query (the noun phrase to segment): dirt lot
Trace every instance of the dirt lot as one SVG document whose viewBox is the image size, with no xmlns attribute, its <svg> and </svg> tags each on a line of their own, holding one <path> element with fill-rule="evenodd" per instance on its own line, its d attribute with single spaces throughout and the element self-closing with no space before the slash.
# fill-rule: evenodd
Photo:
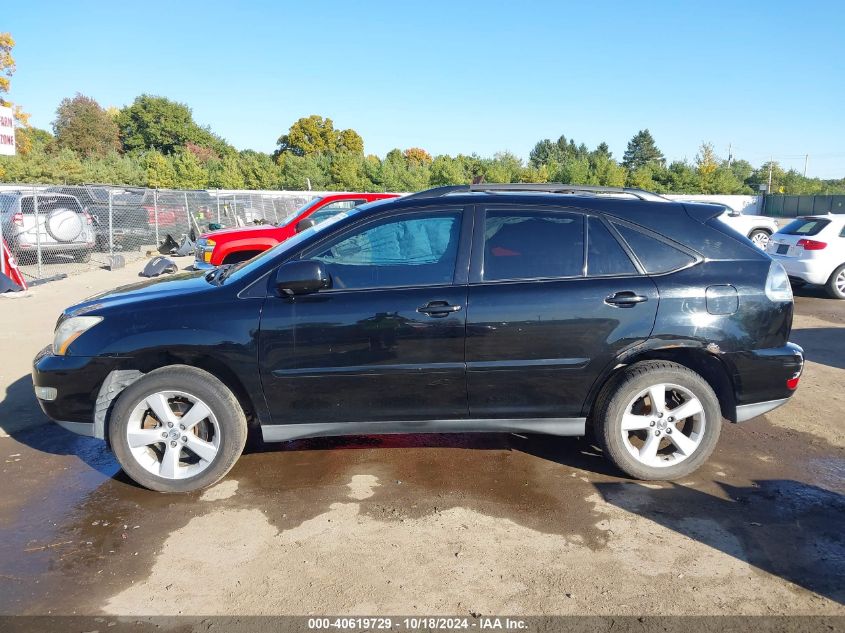
<svg viewBox="0 0 845 633">
<path fill-rule="evenodd" d="M 137 280 L 137 265 L 118 272 L 99 271 L 42 286 L 25 298 L 0 300 L 0 613 L 59 614 L 526 614 L 845 614 L 845 306 L 809 289 L 799 295 L 793 340 L 805 347 L 809 361 L 799 392 L 788 406 L 744 426 L 727 425 L 713 459 L 690 479 L 673 484 L 638 484 L 620 478 L 586 440 L 505 435 L 388 436 L 302 441 L 270 446 L 245 455 L 224 481 L 206 492 L 176 497 L 147 492 L 125 480 L 101 441 L 75 436 L 47 422 L 35 402 L 28 373 L 31 357 L 49 341 L 59 309 L 98 290 Z"/>
</svg>

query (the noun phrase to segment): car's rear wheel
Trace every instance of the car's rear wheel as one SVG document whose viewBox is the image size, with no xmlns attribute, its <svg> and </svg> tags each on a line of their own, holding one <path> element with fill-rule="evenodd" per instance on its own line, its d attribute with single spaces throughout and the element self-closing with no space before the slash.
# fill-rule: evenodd
<svg viewBox="0 0 845 633">
<path fill-rule="evenodd" d="M 242 452 L 247 436 L 247 423 L 242 409 L 232 392 L 213 375 L 193 367 L 178 365 L 152 371 L 128 387 L 116 402 L 109 422 L 109 437 L 113 451 L 126 474 L 143 487 L 162 492 L 187 492 L 200 489 L 216 483 L 230 470 Z"/>
<path fill-rule="evenodd" d="M 755 246 L 763 250 L 765 250 L 767 246 L 770 239 L 771 233 L 764 229 L 756 229 L 750 233 L 749 238 Z"/>
<path fill-rule="evenodd" d="M 845 263 L 832 273 L 826 285 L 826 289 L 830 297 L 837 299 L 845 299 Z"/>
<path fill-rule="evenodd" d="M 697 469 L 711 454 L 717 443 L 721 428 L 721 412 L 718 400 L 710 385 L 698 374 L 681 365 L 665 361 L 644 361 L 625 368 L 607 384 L 597 403 L 593 421 L 599 441 L 606 455 L 620 470 L 633 477 L 646 480 L 671 480 L 686 476 Z"/>
</svg>

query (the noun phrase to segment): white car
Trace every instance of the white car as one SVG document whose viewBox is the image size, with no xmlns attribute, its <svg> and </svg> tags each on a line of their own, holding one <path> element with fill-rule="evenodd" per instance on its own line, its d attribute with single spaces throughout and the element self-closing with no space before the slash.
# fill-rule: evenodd
<svg viewBox="0 0 845 633">
<path fill-rule="evenodd" d="M 778 231 L 778 223 L 772 218 L 758 215 L 746 214 L 731 208 L 720 202 L 690 199 L 689 202 L 714 204 L 722 207 L 726 210 L 717 218 L 741 234 L 747 237 L 759 248 L 765 250 L 771 235 Z"/>
<path fill-rule="evenodd" d="M 767 252 L 776 261 L 782 264 L 791 280 L 802 286 L 804 283 L 824 285 L 831 298 L 845 299 L 845 215 L 831 215 L 811 216 L 798 218 L 773 235 L 767 246 Z"/>
</svg>

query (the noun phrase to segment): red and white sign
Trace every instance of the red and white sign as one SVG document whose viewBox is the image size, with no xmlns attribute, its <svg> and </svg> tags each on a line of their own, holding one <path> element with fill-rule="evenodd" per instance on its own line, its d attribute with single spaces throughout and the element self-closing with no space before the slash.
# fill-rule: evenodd
<svg viewBox="0 0 845 633">
<path fill-rule="evenodd" d="M 0 106 L 0 155 L 15 155 L 16 146 L 15 141 L 14 112 L 11 108 Z"/>
<path fill-rule="evenodd" d="M 27 286 L 22 273 L 18 267 L 17 263 L 10 250 L 5 240 L 0 240 L 0 271 L 16 283 L 26 290 Z"/>
</svg>

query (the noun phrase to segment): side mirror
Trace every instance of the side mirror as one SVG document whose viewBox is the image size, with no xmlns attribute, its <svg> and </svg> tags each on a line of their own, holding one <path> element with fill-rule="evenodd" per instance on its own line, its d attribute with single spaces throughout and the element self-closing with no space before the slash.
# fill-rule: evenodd
<svg viewBox="0 0 845 633">
<path fill-rule="evenodd" d="M 743 214 L 739 211 L 731 208 L 728 211 L 728 215 L 731 217 L 738 217 L 742 215 Z"/>
<path fill-rule="evenodd" d="M 302 232 L 316 225 L 316 223 L 313 219 L 309 218 L 304 218 L 306 219 L 301 220 L 297 223 L 295 228 L 295 232 L 298 233 Z"/>
<path fill-rule="evenodd" d="M 288 262 L 277 269 L 275 277 L 275 286 L 280 294 L 289 296 L 312 293 L 324 289 L 331 288 L 331 279 L 322 262 L 310 260 Z"/>
</svg>

